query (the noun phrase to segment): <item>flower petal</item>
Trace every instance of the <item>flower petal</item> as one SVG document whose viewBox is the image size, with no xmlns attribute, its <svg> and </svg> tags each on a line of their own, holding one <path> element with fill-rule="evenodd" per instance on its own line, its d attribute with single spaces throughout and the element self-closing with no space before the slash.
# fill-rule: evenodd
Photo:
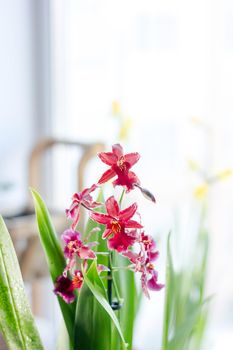
<svg viewBox="0 0 233 350">
<path fill-rule="evenodd" d="M 137 163 L 140 158 L 140 154 L 136 152 L 132 153 L 131 153 L 124 155 L 125 162 L 128 162 L 130 165 L 131 168 L 135 163 Z"/>
<path fill-rule="evenodd" d="M 126 221 L 130 219 L 136 212 L 138 207 L 137 203 L 133 203 L 132 205 L 125 209 L 121 211 L 120 211 L 119 215 L 119 219 L 123 221 Z"/>
<path fill-rule="evenodd" d="M 105 171 L 101 177 L 98 182 L 98 184 L 102 184 L 106 182 L 112 178 L 116 175 L 115 171 L 112 169 L 108 169 L 110 170 Z"/>
<path fill-rule="evenodd" d="M 143 272 L 141 276 L 141 283 L 143 292 L 145 296 L 149 299 L 150 299 L 150 297 L 148 289 L 148 285 L 146 273 Z"/>
<path fill-rule="evenodd" d="M 140 184 L 140 182 L 138 178 L 134 172 L 130 171 L 126 170 L 128 171 L 119 172 L 118 170 L 117 175 L 118 176 L 117 178 L 113 183 L 113 185 L 114 187 L 118 185 L 127 187 L 126 188 L 126 191 L 127 193 L 134 189 L 134 186 Z"/>
<path fill-rule="evenodd" d="M 157 283 L 158 275 L 157 271 L 154 271 L 152 276 L 150 280 L 148 280 L 147 284 L 148 288 L 152 290 L 157 291 L 161 290 L 164 286 L 164 284 L 161 284 Z"/>
<path fill-rule="evenodd" d="M 117 162 L 117 158 L 116 154 L 115 154 L 111 152 L 102 152 L 98 154 L 98 155 L 101 160 L 101 161 L 110 166 L 111 166 Z"/>
<path fill-rule="evenodd" d="M 159 256 L 159 252 L 157 251 L 149 251 L 148 253 L 148 257 L 150 262 L 157 260 Z"/>
<path fill-rule="evenodd" d="M 82 246 L 78 251 L 78 256 L 82 259 L 95 259 L 96 257 L 95 253 L 88 247 L 84 246 Z"/>
<path fill-rule="evenodd" d="M 93 184 L 90 188 L 87 188 L 83 190 L 80 194 L 81 199 L 82 199 L 91 193 L 91 192 L 95 191 L 98 186 L 97 184 Z"/>
<path fill-rule="evenodd" d="M 118 157 L 118 159 L 123 156 L 123 149 L 121 145 L 119 144 L 115 144 L 112 146 L 112 150 L 114 154 Z"/>
<path fill-rule="evenodd" d="M 103 214 L 95 212 L 91 212 L 90 215 L 91 219 L 101 224 L 107 224 L 111 222 L 112 220 L 112 218 L 110 216 Z"/>
<path fill-rule="evenodd" d="M 76 241 L 74 240 L 80 241 L 81 237 L 81 234 L 78 232 L 71 229 L 68 229 L 64 231 L 61 237 L 63 241 L 67 244 L 71 241 Z"/>
<path fill-rule="evenodd" d="M 75 269 L 74 274 L 72 281 L 72 284 L 74 289 L 80 289 L 82 287 L 84 279 L 83 275 L 81 271 L 82 270 L 76 270 Z"/>
<path fill-rule="evenodd" d="M 128 258 L 131 262 L 135 264 L 137 260 L 138 256 L 139 255 L 135 253 L 130 250 L 125 252 L 122 254 L 122 255 Z"/>
<path fill-rule="evenodd" d="M 129 236 L 123 232 L 120 232 L 116 234 L 112 238 L 108 240 L 108 245 L 109 249 L 114 249 L 120 252 L 126 251 L 128 248 L 128 247 L 133 245 L 135 241 L 135 238 L 131 236 Z"/>
<path fill-rule="evenodd" d="M 133 220 L 128 220 L 128 221 L 124 223 L 126 229 L 127 228 L 139 228 L 137 229 L 143 228 L 143 226 L 137 222 Z"/>
<path fill-rule="evenodd" d="M 67 209 L 66 212 L 66 214 L 67 218 L 72 220 L 73 221 L 71 227 L 74 231 L 76 227 L 80 217 L 80 207 L 78 203 L 78 205 L 74 204 L 72 206 L 71 204 L 71 209 Z"/>
<path fill-rule="evenodd" d="M 63 298 L 63 300 L 67 303 L 72 303 L 74 300 L 75 299 L 74 288 L 72 281 L 68 278 L 61 275 L 56 279 L 54 291 L 55 294 L 58 295 Z"/>
<path fill-rule="evenodd" d="M 114 197 L 115 196 L 112 196 L 108 198 L 105 203 L 106 207 L 107 213 L 114 218 L 118 218 L 119 212 L 120 210 L 117 202 Z"/>
<path fill-rule="evenodd" d="M 111 229 L 107 229 L 103 232 L 102 239 L 106 239 L 108 237 L 112 234 L 112 230 Z"/>
<path fill-rule="evenodd" d="M 86 208 L 92 209 L 98 207 L 102 206 L 103 204 L 99 202 L 95 202 L 91 200 L 92 201 L 83 200 L 82 202 Z"/>
</svg>

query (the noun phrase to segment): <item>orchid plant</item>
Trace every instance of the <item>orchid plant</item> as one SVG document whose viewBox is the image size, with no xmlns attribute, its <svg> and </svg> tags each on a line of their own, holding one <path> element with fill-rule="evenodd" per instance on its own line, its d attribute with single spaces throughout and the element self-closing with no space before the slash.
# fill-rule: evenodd
<svg viewBox="0 0 233 350">
<path fill-rule="evenodd" d="M 66 265 L 61 275 L 56 277 L 54 292 L 67 303 L 73 303 L 82 293 L 82 289 L 90 270 L 96 268 L 95 274 L 99 276 L 99 280 L 103 288 L 107 293 L 107 300 L 112 310 L 118 310 L 124 307 L 124 296 L 120 296 L 121 285 L 118 286 L 116 272 L 120 270 L 126 270 L 139 273 L 143 292 L 149 299 L 149 290 L 159 291 L 164 286 L 158 282 L 158 274 L 155 268 L 154 263 L 159 256 L 154 239 L 145 233 L 138 210 L 138 206 L 136 202 L 125 208 L 121 208 L 124 194 L 139 188 L 145 196 L 155 203 L 155 197 L 147 190 L 141 187 L 140 182 L 135 173 L 131 171 L 131 167 L 140 159 L 139 153 L 130 153 L 124 155 L 122 145 L 116 144 L 111 147 L 113 152 L 103 152 L 98 155 L 101 161 L 111 167 L 105 171 L 97 183 L 79 193 L 73 194 L 71 206 L 66 211 L 66 215 L 71 221 L 70 228 L 63 233 L 62 238 L 64 245 L 64 254 Z M 103 203 L 93 200 L 93 194 L 101 185 L 114 178 L 113 186 L 122 186 L 122 194 L 119 201 L 112 195 Z M 89 213 L 89 224 L 92 223 L 91 230 L 83 234 L 77 230 L 82 206 Z M 121 266 L 113 266 L 118 260 L 115 254 L 119 254 L 125 260 Z M 90 349 L 89 338 L 86 338 L 87 348 Z M 97 234 L 98 240 L 92 237 Z M 103 240 L 102 245 L 103 251 L 99 240 Z"/>
<path fill-rule="evenodd" d="M 155 199 L 151 192 L 142 187 L 137 176 L 131 169 L 138 161 L 140 157 L 137 152 L 124 154 L 121 144 L 114 144 L 111 152 L 103 152 L 98 155 L 101 161 L 109 167 L 103 174 L 96 183 L 80 192 L 73 195 L 71 205 L 66 211 L 66 216 L 70 221 L 70 225 L 61 236 L 62 244 L 57 236 L 45 204 L 38 193 L 32 190 L 34 200 L 40 239 L 43 247 L 54 286 L 54 292 L 57 296 L 69 338 L 68 350 L 101 350 L 132 349 L 134 323 L 141 295 L 138 290 L 135 278 L 135 273 L 139 275 L 141 288 L 146 297 L 150 298 L 149 291 L 159 291 L 165 286 L 158 282 L 158 273 L 155 267 L 155 263 L 159 255 L 155 242 L 151 235 L 146 234 L 136 202 L 123 208 L 123 197 L 135 189 L 139 189 L 146 198 L 155 203 Z M 10 349 L 43 349 L 28 306 L 27 310 L 31 326 L 21 330 L 21 316 L 20 311 L 23 307 L 11 277 L 7 276 L 10 271 L 3 269 L 3 281 L 4 287 L 0 292 L 5 293 L 3 298 L 0 297 L 0 303 L 5 305 L 3 300 L 8 300 L 11 308 L 11 316 L 15 322 L 16 331 L 21 335 L 17 344 L 14 343 L 11 326 L 7 320 L 9 308 L 2 308 L 2 315 L 0 319 L 0 329 Z M 104 201 L 102 185 L 112 179 L 113 187 L 120 186 L 122 190 L 122 195 L 118 198 L 112 195 Z M 3 241 L 0 239 L 1 266 L 7 266 L 9 255 L 3 248 Z M 80 218 L 88 212 L 88 218 L 85 229 L 80 229 Z M 9 235 L 4 224 L 0 222 L 2 231 L 9 242 Z M 16 258 L 11 245 L 9 249 L 15 262 Z M 21 288 L 22 298 L 26 304 L 23 288 Z M 12 303 L 15 292 L 17 296 L 16 303 Z M 18 276 L 18 286 L 22 284 L 22 279 Z M 98 192 L 97 199 L 94 199 L 94 192 Z M 25 323 L 25 315 L 22 316 Z"/>
</svg>

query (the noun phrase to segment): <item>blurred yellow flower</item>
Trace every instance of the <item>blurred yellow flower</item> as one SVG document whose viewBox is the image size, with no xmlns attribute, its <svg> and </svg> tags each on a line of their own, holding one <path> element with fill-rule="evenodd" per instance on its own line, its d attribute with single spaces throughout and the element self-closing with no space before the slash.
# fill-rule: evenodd
<svg viewBox="0 0 233 350">
<path fill-rule="evenodd" d="M 119 140 L 120 140 L 124 141 L 128 139 L 132 126 L 132 119 L 128 117 L 129 118 L 125 118 L 122 122 L 121 127 L 120 125 L 119 136 Z"/>
<path fill-rule="evenodd" d="M 204 125 L 203 119 L 199 117 L 195 116 L 191 117 L 191 122 L 196 125 Z"/>
<path fill-rule="evenodd" d="M 190 169 L 191 170 L 195 172 L 200 171 L 200 165 L 195 161 L 191 159 L 189 159 L 187 160 L 188 164 L 188 165 Z"/>
<path fill-rule="evenodd" d="M 204 199 L 204 198 L 207 194 L 209 189 L 209 185 L 207 183 L 203 183 L 203 184 L 195 188 L 194 192 L 194 196 L 198 199 Z"/>
<path fill-rule="evenodd" d="M 112 112 L 113 116 L 119 116 L 121 113 L 121 106 L 119 101 L 115 100 L 113 101 L 112 102 Z"/>
<path fill-rule="evenodd" d="M 224 180 L 229 177 L 233 175 L 233 171 L 230 169 L 226 169 L 222 171 L 223 172 L 218 173 L 216 177 L 219 179 L 217 180 Z"/>
</svg>

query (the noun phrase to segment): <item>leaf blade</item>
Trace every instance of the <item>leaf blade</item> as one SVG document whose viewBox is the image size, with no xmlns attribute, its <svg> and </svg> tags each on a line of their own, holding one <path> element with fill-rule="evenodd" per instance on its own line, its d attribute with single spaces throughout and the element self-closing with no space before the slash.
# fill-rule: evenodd
<svg viewBox="0 0 233 350">
<path fill-rule="evenodd" d="M 55 282 L 56 278 L 63 273 L 66 264 L 62 249 L 54 228 L 47 208 L 44 202 L 40 196 L 35 190 L 31 190 L 34 201 L 38 228 L 40 240 L 44 251 L 50 274 L 53 282 Z M 71 344 L 73 343 L 74 335 L 75 307 L 76 308 L 75 302 L 71 304 L 67 304 L 58 296 L 58 300 L 60 307 L 69 335 Z"/>
<path fill-rule="evenodd" d="M 118 320 L 114 312 L 108 302 L 103 292 L 103 289 L 97 288 L 96 287 L 93 280 L 99 278 L 97 271 L 96 264 L 95 260 L 92 264 L 92 266 L 95 266 L 94 274 L 88 274 L 85 279 L 86 283 L 93 294 L 97 300 L 101 305 L 109 316 L 114 324 L 118 332 L 123 344 L 123 347 L 126 348 L 127 346 Z"/>
<path fill-rule="evenodd" d="M 9 234 L 2 217 L 0 215 L 0 325 L 1 331 L 9 349 L 38 350 L 43 349 L 39 334 L 36 328 L 25 292 L 22 278 L 15 251 Z"/>
<path fill-rule="evenodd" d="M 111 334 L 111 325 L 110 318 L 106 314 L 102 307 L 95 298 L 93 294 L 87 284 L 85 280 L 79 295 L 76 312 L 75 327 L 75 349 L 88 350 L 110 350 Z M 106 293 L 104 289 L 101 280 L 97 279 L 95 281 L 99 288 L 103 288 L 102 292 L 106 295 Z M 92 264 L 87 273 L 88 276 L 93 273 L 92 269 L 97 267 Z"/>
</svg>

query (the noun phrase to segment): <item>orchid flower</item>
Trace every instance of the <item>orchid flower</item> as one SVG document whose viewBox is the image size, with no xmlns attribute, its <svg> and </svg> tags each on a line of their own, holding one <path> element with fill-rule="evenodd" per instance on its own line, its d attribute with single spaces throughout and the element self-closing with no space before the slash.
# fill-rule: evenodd
<svg viewBox="0 0 233 350">
<path fill-rule="evenodd" d="M 138 254 L 131 251 L 127 251 L 123 253 L 123 256 L 127 257 L 132 264 L 132 268 L 133 268 L 135 272 L 141 272 L 141 281 L 142 289 L 145 295 L 149 298 L 149 293 L 148 289 L 158 291 L 164 287 L 164 285 L 157 282 L 158 277 L 158 273 L 155 269 L 153 262 L 157 259 L 159 255 L 158 251 L 155 250 L 156 246 L 155 242 L 151 236 L 147 235 L 143 231 L 139 237 L 138 242 L 141 248 Z"/>
<path fill-rule="evenodd" d="M 139 153 L 135 152 L 136 153 L 123 154 L 123 149 L 120 144 L 116 144 L 112 146 L 112 152 L 102 152 L 98 154 L 99 158 L 106 164 L 111 167 L 101 176 L 98 182 L 101 185 L 117 175 L 117 179 L 113 183 L 114 186 L 118 185 L 126 187 L 127 192 L 133 189 L 135 185 L 140 185 L 140 181 L 134 172 L 130 171 L 131 167 L 138 161 L 140 157 Z"/>
<path fill-rule="evenodd" d="M 71 229 L 67 229 L 62 235 L 62 238 L 65 243 L 64 254 L 66 258 L 72 259 L 75 255 L 81 259 L 95 259 L 96 257 L 95 253 L 91 250 L 89 246 L 84 244 L 83 243 L 81 239 L 81 234 L 78 232 Z"/>
<path fill-rule="evenodd" d="M 80 270 L 76 270 L 74 273 L 73 278 L 71 279 L 62 275 L 57 278 L 55 282 L 54 294 L 58 295 L 63 298 L 63 300 L 67 303 L 71 303 L 75 300 L 76 296 L 74 291 L 81 288 L 84 280 L 82 272 Z"/>
<path fill-rule="evenodd" d="M 91 212 L 90 215 L 91 219 L 97 222 L 106 226 L 106 228 L 102 236 L 103 239 L 111 237 L 108 242 L 108 247 L 111 249 L 115 249 L 119 251 L 123 251 L 127 249 L 131 245 L 135 242 L 136 238 L 132 235 L 128 229 L 138 229 L 142 228 L 142 225 L 134 220 L 131 219 L 137 211 L 137 204 L 135 203 L 125 209 L 120 211 L 119 205 L 113 195 L 107 199 L 105 203 L 107 214 L 103 214 L 95 212 Z"/>
<path fill-rule="evenodd" d="M 89 188 L 87 188 L 82 191 L 83 192 L 75 193 L 72 198 L 72 203 L 69 209 L 66 210 L 66 214 L 68 218 L 69 218 L 73 221 L 71 226 L 73 230 L 76 227 L 80 217 L 80 207 L 81 205 L 87 209 L 91 210 L 102 205 L 103 204 L 94 201 L 90 194 L 91 193 L 96 190 L 98 186 L 94 184 Z"/>
</svg>

